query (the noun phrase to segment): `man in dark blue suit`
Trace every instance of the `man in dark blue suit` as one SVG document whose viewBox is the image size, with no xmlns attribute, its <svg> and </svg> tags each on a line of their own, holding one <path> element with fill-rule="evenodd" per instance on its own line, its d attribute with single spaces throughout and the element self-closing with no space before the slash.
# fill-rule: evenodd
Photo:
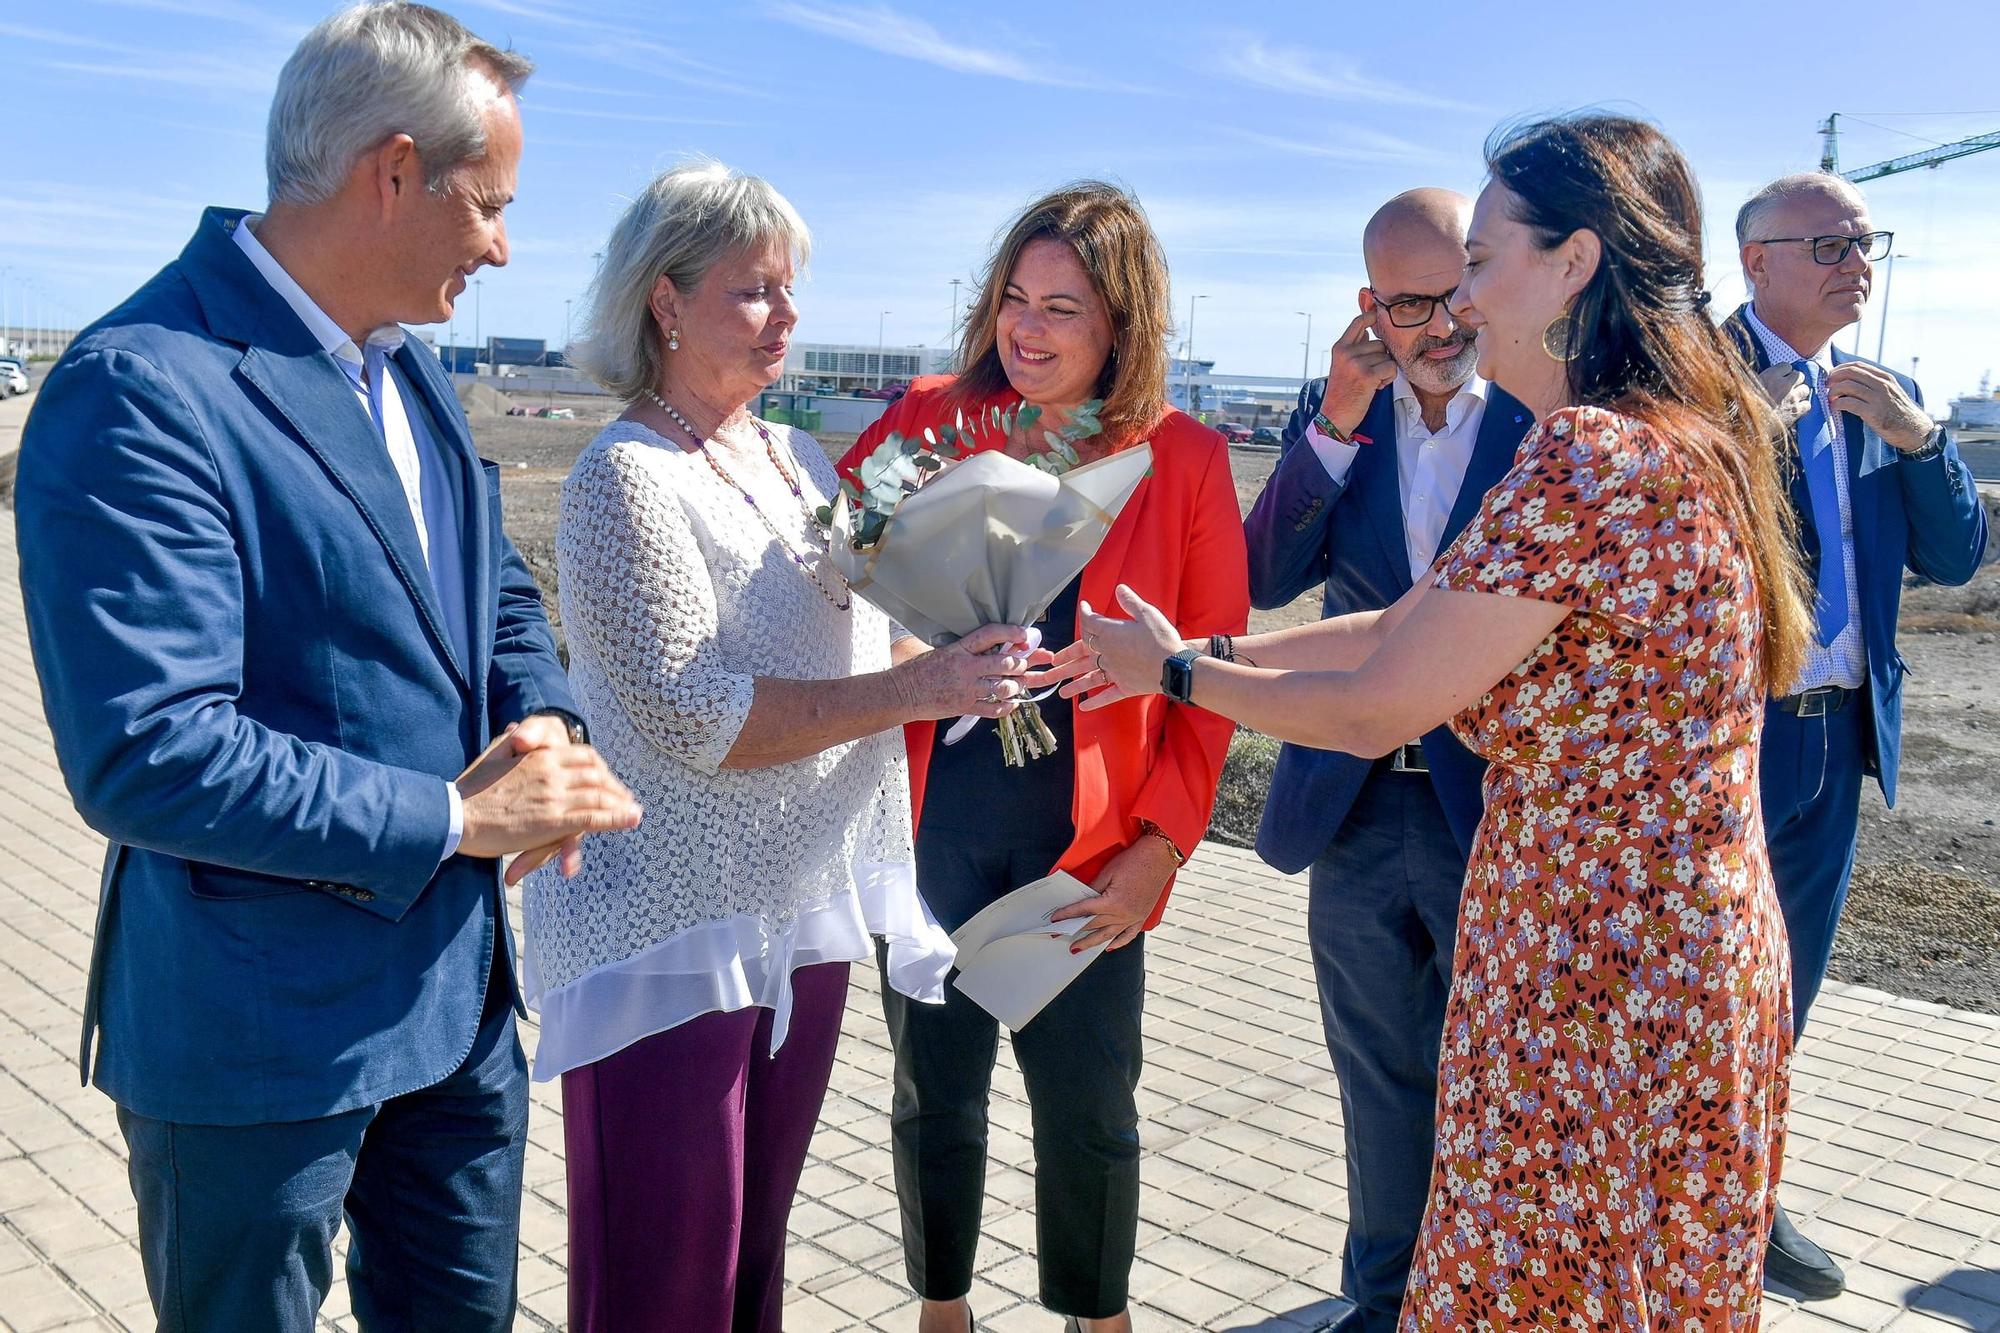
<svg viewBox="0 0 2000 1333">
<path fill-rule="evenodd" d="M 517 870 L 559 854 L 573 867 L 581 835 L 637 823 L 630 797 L 583 740 L 535 585 L 501 529 L 498 469 L 479 460 L 446 374 L 397 322 L 441 322 L 477 267 L 501 263 L 522 135 L 514 95 L 530 68 L 435 10 L 394 2 L 337 13 L 307 36 L 279 77 L 267 153 L 272 203 L 262 217 L 211 208 L 180 257 L 77 340 L 47 378 L 20 450 L 17 534 L 32 647 L 62 771 L 81 814 L 109 840 L 86 1003 L 83 1068 L 114 1099 L 128 1148 L 145 1276 L 161 1330 L 308 1333 L 332 1280 L 332 1239 L 345 1215 L 351 1306 L 365 1329 L 472 1331 L 512 1328 L 528 1088 L 514 1023 L 518 997 L 498 857 L 523 851 Z M 517 723 L 497 763 L 455 780 L 495 733 Z"/>
<path fill-rule="evenodd" d="M 1379 762 L 1287 744 L 1281 751 L 1258 837 L 1259 855 L 1286 873 L 1310 868 L 1309 929 L 1326 1036 L 1343 1100 L 1349 1211 L 1342 1286 L 1354 1308 L 1340 1328 L 1393 1330 L 1428 1189 L 1433 1149 L 1437 1066 L 1461 889 L 1482 805 L 1482 764 L 1440 727 Z M 1506 472 L 1531 421 L 1523 405 L 1475 376 L 1474 334 L 1456 326 L 1445 306 L 1462 273 L 1469 198 L 1428 188 L 1399 195 L 1375 214 L 1363 236 L 1370 285 L 1359 291 L 1360 313 L 1334 348 L 1328 378 L 1306 383 L 1282 439 L 1283 457 L 1246 520 L 1253 605 L 1271 610 L 1324 583 L 1324 616 L 1386 609 L 1406 593 L 1472 517 L 1486 491 Z"/>
<path fill-rule="evenodd" d="M 1864 197 L 1854 185 L 1829 173 L 1805 173 L 1775 180 L 1744 203 L 1735 222 L 1741 260 L 1753 299 L 1730 317 L 1725 328 L 1791 423 L 1789 473 L 1805 559 L 1815 586 L 1817 629 L 1801 679 L 1767 710 L 1761 752 L 1761 795 L 1773 873 L 1790 940 L 1795 1032 L 1801 1032 L 1826 972 L 1854 861 L 1863 777 L 1874 776 L 1889 804 L 1895 803 L 1904 663 L 1894 643 L 1904 569 L 1941 584 L 1963 584 L 1978 570 L 1987 538 L 1985 517 L 1971 475 L 1945 430 L 1930 419 L 1914 381 L 1830 346 L 1835 333 L 1859 320 L 1870 289 L 1873 262 L 1889 254 L 1893 234 L 1873 229 Z M 1830 1298 L 1845 1289 L 1842 1271 L 1780 1211 L 1772 1236 L 1766 1273 L 1810 1298 Z"/>
</svg>

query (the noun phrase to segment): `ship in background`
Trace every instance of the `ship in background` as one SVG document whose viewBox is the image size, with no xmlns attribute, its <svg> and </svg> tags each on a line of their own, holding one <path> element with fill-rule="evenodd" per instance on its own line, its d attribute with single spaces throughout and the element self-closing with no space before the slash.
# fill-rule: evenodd
<svg viewBox="0 0 2000 1333">
<path fill-rule="evenodd" d="M 1983 432 L 2000 432 L 2000 395 L 1991 391 L 1991 372 L 1981 377 L 1978 393 L 1970 395 L 1962 395 L 1952 400 L 1947 425 L 1953 429 Z"/>
</svg>

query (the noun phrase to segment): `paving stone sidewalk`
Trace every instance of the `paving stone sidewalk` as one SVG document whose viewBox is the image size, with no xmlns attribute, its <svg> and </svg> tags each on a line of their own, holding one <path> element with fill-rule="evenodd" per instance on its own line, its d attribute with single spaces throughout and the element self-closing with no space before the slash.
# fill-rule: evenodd
<svg viewBox="0 0 2000 1333">
<path fill-rule="evenodd" d="M 1322 1040 L 1304 938 L 1303 880 L 1272 873 L 1245 851 L 1205 844 L 1185 875 L 1164 928 L 1150 937 L 1146 1067 L 1141 1094 L 1146 1151 L 1134 1317 L 1140 1330 L 1316 1330 L 1333 1316 L 1346 1211 L 1340 1108 Z M 79 1087 L 74 1062 L 102 844 L 73 815 L 54 762 L 22 626 L 11 517 L 0 516 L 0 1330 L 152 1328 L 134 1238 L 135 1215 L 112 1106 L 99 1092 Z M 2000 1330 L 2000 1020 L 1838 984 L 1827 987 L 1795 1069 L 1795 1107 L 1784 1197 L 1803 1225 L 1849 1265 L 1851 1289 L 1842 1299 L 1802 1307 L 1774 1294 L 1765 1323 L 1792 1333 L 1814 1330 Z M 891 1065 L 872 975 L 858 970 L 836 1069 L 792 1221 L 787 1330 L 915 1329 L 914 1310 L 903 1283 L 886 1125 Z M 996 1087 L 984 1242 L 973 1300 L 985 1329 L 1053 1333 L 1061 1321 L 1036 1307 L 1029 1117 L 1020 1078 L 1004 1047 Z M 560 1102 L 551 1084 L 536 1087 L 521 1241 L 521 1331 L 563 1327 L 566 1247 Z M 323 1328 L 353 1330 L 342 1288 L 324 1310 Z"/>
</svg>

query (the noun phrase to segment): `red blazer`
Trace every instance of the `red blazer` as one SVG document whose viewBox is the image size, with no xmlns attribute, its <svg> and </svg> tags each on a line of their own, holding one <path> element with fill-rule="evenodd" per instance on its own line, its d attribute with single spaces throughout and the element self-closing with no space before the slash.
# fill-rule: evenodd
<svg viewBox="0 0 2000 1333">
<path fill-rule="evenodd" d="M 1114 588 L 1126 582 L 1189 637 L 1244 632 L 1249 608 L 1245 538 L 1223 436 L 1173 409 L 1146 436 L 1153 448 L 1153 466 L 1082 573 L 1080 597 L 1101 613 L 1118 614 Z M 1114 854 L 1138 839 L 1142 818 L 1159 826 L 1185 855 L 1206 831 L 1234 725 L 1228 719 L 1154 695 L 1074 716 L 1075 778 L 1072 813 L 1077 837 L 1056 865 L 1090 884 Z M 838 465 L 847 474 L 892 431 L 908 436 L 954 420 L 949 377 L 921 377 L 859 440 Z M 935 723 L 907 724 L 913 800 L 920 818 Z M 1145 925 L 1159 923 L 1172 881 Z M 1013 407 L 1011 394 L 989 401 Z"/>
</svg>

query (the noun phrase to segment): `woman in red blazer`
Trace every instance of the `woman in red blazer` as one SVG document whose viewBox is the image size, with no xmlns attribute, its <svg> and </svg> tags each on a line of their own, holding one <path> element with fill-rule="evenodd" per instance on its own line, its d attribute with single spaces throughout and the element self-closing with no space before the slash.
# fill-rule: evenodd
<svg viewBox="0 0 2000 1333">
<path fill-rule="evenodd" d="M 1158 923 L 1175 873 L 1204 833 L 1233 727 L 1226 720 L 1155 697 L 1079 714 L 1055 696 L 1041 705 L 1059 746 L 1055 755 L 1007 769 L 990 726 L 947 748 L 930 722 L 906 727 L 917 821 L 918 886 L 940 923 L 953 931 L 1000 895 L 1063 868 L 1101 895 L 1061 914 L 1089 917 L 1072 946 L 1107 949 L 1013 1040 L 1033 1109 L 1042 1303 L 1086 1330 L 1122 1331 L 1138 1213 L 1139 1145 L 1135 1092 L 1140 1069 L 1144 931 Z M 1084 461 L 1150 441 L 1154 464 L 1077 580 L 1058 597 L 1041 627 L 1049 649 L 1075 640 L 1079 602 L 1113 607 L 1115 586 L 1129 583 L 1191 636 L 1241 632 L 1248 614 L 1246 550 L 1224 439 L 1166 403 L 1169 290 L 1161 249 L 1136 201 L 1111 185 L 1083 181 L 1033 203 L 1005 235 L 967 319 L 958 376 L 919 380 L 857 443 L 840 465 L 850 473 L 882 439 L 1029 403 L 1043 411 L 1031 430 L 979 435 L 976 447 L 1030 457 L 1081 402 L 1100 398 L 1103 433 L 1078 445 Z M 885 986 L 884 1005 L 896 1052 L 893 1140 L 909 1281 L 924 1301 L 919 1333 L 963 1333 L 983 1199 L 988 1085 L 998 1045 L 995 1020 L 953 988 L 945 1005 L 914 1004 Z M 925 651 L 907 638 L 898 653 Z"/>
</svg>

